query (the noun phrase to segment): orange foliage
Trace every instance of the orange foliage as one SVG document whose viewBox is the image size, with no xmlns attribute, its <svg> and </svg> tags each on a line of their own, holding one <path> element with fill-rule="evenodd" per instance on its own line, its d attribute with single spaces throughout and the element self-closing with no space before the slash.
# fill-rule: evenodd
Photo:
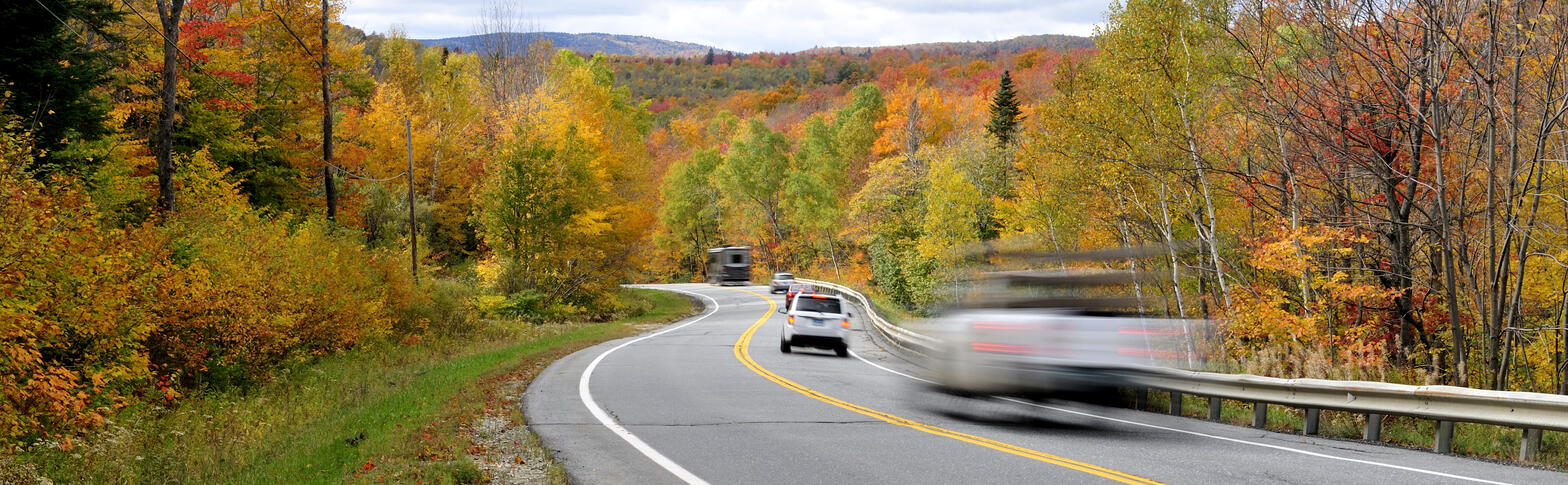
<svg viewBox="0 0 1568 485">
<path fill-rule="evenodd" d="M 0 232 L 0 437 L 36 436 L 49 430 L 100 425 L 109 411 L 124 405 L 148 379 L 147 358 L 139 344 L 153 328 L 150 318 L 153 282 L 164 272 L 158 235 L 141 226 L 126 230 L 99 228 L 94 204 L 71 181 L 60 179 L 47 186 L 18 170 L 26 160 L 15 139 L 7 136 L 2 150 L 6 164 L 0 167 L 0 225 L 7 229 Z"/>
<path fill-rule="evenodd" d="M 392 323 L 386 308 L 388 294 L 393 288 L 409 286 L 405 269 L 366 250 L 355 241 L 335 235 L 330 225 L 314 219 L 295 227 L 265 218 L 249 208 L 240 192 L 200 153 L 181 170 L 186 179 L 179 199 L 192 202 L 165 223 L 174 268 L 159 286 L 158 328 L 147 342 L 158 372 L 178 377 L 183 384 L 244 384 L 265 379 L 273 368 L 288 361 L 349 348 L 362 341 L 387 334 Z"/>
<path fill-rule="evenodd" d="M 103 424 L 108 412 L 140 399 L 175 399 L 182 389 L 263 381 L 279 364 L 346 348 L 388 334 L 416 297 L 401 262 L 367 250 L 326 223 L 314 219 L 292 226 L 286 218 L 274 220 L 253 209 L 202 151 L 180 167 L 182 207 L 159 226 L 105 227 L 102 214 L 72 179 L 56 179 L 45 185 L 19 169 L 29 160 L 15 138 L 6 136 L 2 141 L 6 163 L 0 173 L 0 259 L 0 439 L 57 435 Z M 417 322 L 405 322 L 404 333 L 421 331 Z"/>
</svg>

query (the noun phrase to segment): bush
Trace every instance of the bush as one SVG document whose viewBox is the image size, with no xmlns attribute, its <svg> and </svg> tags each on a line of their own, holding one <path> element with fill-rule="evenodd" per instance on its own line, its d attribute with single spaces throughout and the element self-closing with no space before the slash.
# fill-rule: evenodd
<svg viewBox="0 0 1568 485">
<path fill-rule="evenodd" d="M 119 231 L 99 229 L 94 204 L 70 180 L 58 179 L 48 186 L 21 171 L 29 159 L 19 139 L 0 130 L 0 228 L 0 298 L 0 438 L 38 437 L 54 430 L 100 425 L 109 411 L 125 405 L 150 380 L 141 341 L 154 329 L 149 317 L 154 296 L 150 290 L 165 269 L 157 234 L 141 226 Z"/>
<path fill-rule="evenodd" d="M 458 281 L 439 279 L 421 285 L 420 292 L 408 296 L 411 305 L 397 310 L 398 319 L 394 330 L 396 334 L 407 336 L 428 335 L 439 338 L 469 335 L 477 328 L 474 305 L 475 291 L 471 284 Z"/>
<path fill-rule="evenodd" d="M 252 210 L 232 184 L 223 180 L 223 174 L 200 154 L 180 170 L 185 180 L 178 198 L 186 204 L 161 227 L 169 242 L 173 268 L 160 284 L 157 329 L 147 341 L 153 363 L 158 373 L 177 378 L 185 387 L 220 387 L 251 384 L 266 380 L 272 370 L 283 364 L 350 348 L 361 342 L 386 336 L 393 326 L 389 308 L 411 308 L 413 297 L 406 271 L 380 254 L 367 250 L 323 220 L 309 219 L 292 226 Z"/>
</svg>

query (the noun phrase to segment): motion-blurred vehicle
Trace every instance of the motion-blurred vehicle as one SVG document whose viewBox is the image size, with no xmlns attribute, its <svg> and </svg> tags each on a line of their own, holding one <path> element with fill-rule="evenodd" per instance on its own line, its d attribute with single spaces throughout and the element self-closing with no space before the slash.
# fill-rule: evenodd
<svg viewBox="0 0 1568 485">
<path fill-rule="evenodd" d="M 794 277 L 792 273 L 784 273 L 775 273 L 770 283 L 770 294 L 777 293 L 786 292 L 794 282 Z"/>
<path fill-rule="evenodd" d="M 1115 401 L 1122 387 L 1130 386 L 1139 375 L 1189 354 L 1187 321 L 1148 318 L 1138 313 L 1136 299 L 1115 296 L 1115 291 L 1106 288 L 1133 282 L 1140 275 L 1127 271 L 1014 271 L 989 273 L 981 277 L 982 290 L 961 302 L 958 306 L 926 322 L 929 334 L 941 343 L 925 365 L 937 390 L 961 396 L 1010 396 L 1027 398 L 1104 402 Z"/>
<path fill-rule="evenodd" d="M 751 256 L 749 247 L 741 246 L 731 246 L 708 249 L 707 274 L 707 280 L 708 284 L 725 285 L 736 283 L 744 285 L 749 283 L 751 278 Z"/>
<path fill-rule="evenodd" d="M 839 296 L 816 294 L 803 294 L 795 298 L 787 313 L 786 322 L 781 332 L 780 351 L 789 354 L 794 346 L 833 350 L 840 357 L 848 357 L 848 337 L 850 330 L 850 315 Z"/>
<path fill-rule="evenodd" d="M 811 285 L 803 283 L 793 283 L 786 289 L 784 308 L 787 311 L 795 298 L 802 293 L 811 293 L 815 290 Z"/>
</svg>

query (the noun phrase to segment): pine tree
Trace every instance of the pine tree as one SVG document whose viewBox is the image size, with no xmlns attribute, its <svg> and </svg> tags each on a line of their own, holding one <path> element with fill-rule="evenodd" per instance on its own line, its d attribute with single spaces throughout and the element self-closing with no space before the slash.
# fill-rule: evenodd
<svg viewBox="0 0 1568 485">
<path fill-rule="evenodd" d="M 1004 146 L 1011 143 L 1023 118 L 1017 99 L 1017 93 L 1008 71 L 1004 71 L 1000 81 L 999 88 L 994 96 L 990 107 L 991 119 L 986 128 L 989 133 L 995 137 L 999 146 Z"/>
<path fill-rule="evenodd" d="M 118 21 L 122 14 L 105 0 L 59 0 L 46 3 L 28 2 L 6 2 L 0 9 L 0 24 L 6 27 L 0 34 L 0 93 L 0 107 L 27 122 L 17 128 L 30 132 L 43 154 L 36 159 L 34 169 L 40 174 L 91 169 L 90 157 L 58 151 L 73 141 L 97 139 L 109 132 L 104 123 L 108 109 L 107 100 L 92 91 L 108 80 L 108 70 L 114 66 L 117 46 L 122 40 L 116 33 L 102 28 Z"/>
</svg>

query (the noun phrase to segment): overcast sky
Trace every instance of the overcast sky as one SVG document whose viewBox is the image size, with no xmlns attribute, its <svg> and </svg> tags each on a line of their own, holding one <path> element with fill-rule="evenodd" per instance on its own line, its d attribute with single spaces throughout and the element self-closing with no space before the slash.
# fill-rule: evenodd
<svg viewBox="0 0 1568 485">
<path fill-rule="evenodd" d="M 524 21 L 535 25 L 531 30 L 576 33 L 595 32 L 642 35 L 669 40 L 698 43 L 741 52 L 769 51 L 784 52 L 831 46 L 873 46 L 945 41 L 992 41 L 1032 34 L 1090 35 L 1095 24 L 1102 22 L 1108 0 L 552 0 L 505 1 Z M 481 13 L 497 0 L 346 0 L 348 4 L 343 22 L 370 32 L 386 32 L 394 25 L 400 25 L 412 38 L 439 38 L 476 34 Z"/>
</svg>

